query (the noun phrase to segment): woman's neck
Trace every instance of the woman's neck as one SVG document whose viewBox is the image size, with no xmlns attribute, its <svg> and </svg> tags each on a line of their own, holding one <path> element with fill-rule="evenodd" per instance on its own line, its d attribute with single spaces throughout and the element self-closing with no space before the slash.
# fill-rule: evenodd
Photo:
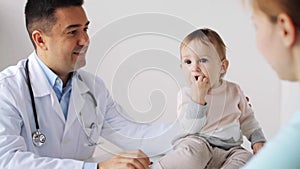
<svg viewBox="0 0 300 169">
<path fill-rule="evenodd" d="M 293 51 L 294 63 L 295 68 L 294 69 L 295 75 L 297 79 L 298 82 L 300 82 L 300 45 L 297 46 L 299 47 L 295 47 Z"/>
</svg>

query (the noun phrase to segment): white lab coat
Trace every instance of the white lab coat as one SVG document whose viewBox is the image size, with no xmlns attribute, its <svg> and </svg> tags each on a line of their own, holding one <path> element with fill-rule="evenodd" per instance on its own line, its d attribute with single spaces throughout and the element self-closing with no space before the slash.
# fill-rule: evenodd
<svg viewBox="0 0 300 169">
<path fill-rule="evenodd" d="M 124 113 L 120 107 L 113 101 L 103 82 L 100 78 L 83 71 L 78 71 L 75 78 L 72 81 L 72 89 L 69 106 L 67 120 L 65 118 L 57 98 L 53 90 L 33 54 L 29 55 L 29 69 L 40 129 L 47 139 L 45 144 L 41 147 L 34 146 L 32 140 L 32 133 L 36 130 L 28 87 L 26 83 L 26 78 L 24 69 L 26 60 L 22 60 L 15 66 L 11 66 L 0 73 L 0 169 L 8 168 L 17 169 L 19 168 L 52 169 L 64 168 L 81 169 L 83 165 L 83 161 L 91 157 L 95 149 L 95 146 L 89 146 L 90 142 L 77 117 L 81 113 L 79 117 L 83 119 L 87 134 L 93 133 L 91 138 L 97 141 L 100 135 L 125 149 L 132 149 L 139 148 L 153 155 L 165 151 L 167 147 L 169 148 L 172 137 L 170 126 L 156 126 L 140 125 L 129 121 L 124 118 L 118 113 Z M 92 133 L 90 125 L 98 121 L 98 127 Z M 160 147 L 155 146 L 155 141 L 160 143 Z"/>
</svg>

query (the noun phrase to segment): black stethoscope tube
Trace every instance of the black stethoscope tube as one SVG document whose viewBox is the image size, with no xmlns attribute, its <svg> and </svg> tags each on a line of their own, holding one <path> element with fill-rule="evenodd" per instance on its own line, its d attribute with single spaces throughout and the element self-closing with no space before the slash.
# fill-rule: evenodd
<svg viewBox="0 0 300 169">
<path fill-rule="evenodd" d="M 25 64 L 25 72 L 27 80 L 27 82 L 26 80 L 29 89 L 30 95 L 32 106 L 34 118 L 36 127 L 36 132 L 35 130 L 32 134 L 32 141 L 35 146 L 40 147 L 44 144 L 46 140 L 46 136 L 42 133 L 39 130 L 39 123 L 38 121 L 36 108 L 35 103 L 33 92 L 29 75 L 28 62 L 29 61 L 28 58 Z"/>
<path fill-rule="evenodd" d="M 32 91 L 31 83 L 29 75 L 28 62 L 29 61 L 27 58 L 25 66 L 25 71 L 27 78 L 27 84 L 29 89 L 31 100 L 33 111 L 34 118 L 36 127 L 36 130 L 39 130 L 39 124 L 37 116 L 36 105 L 35 107 L 35 102 L 33 94 L 33 89 Z"/>
</svg>

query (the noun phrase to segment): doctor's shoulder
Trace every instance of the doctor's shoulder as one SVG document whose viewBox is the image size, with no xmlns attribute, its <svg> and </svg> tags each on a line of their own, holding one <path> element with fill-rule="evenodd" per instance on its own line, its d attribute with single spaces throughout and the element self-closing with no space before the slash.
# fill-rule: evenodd
<svg viewBox="0 0 300 169">
<path fill-rule="evenodd" d="M 0 73 L 0 104 L 3 109 L 4 104 L 7 106 L 12 106 L 16 108 L 21 103 L 19 102 L 24 101 L 25 97 L 24 92 L 27 92 L 27 86 L 25 80 L 25 73 L 23 64 L 23 60 L 16 65 L 7 67 L 2 71 Z"/>
<path fill-rule="evenodd" d="M 17 65 L 11 66 L 10 66 L 6 68 L 0 72 L 0 84 L 1 88 L 6 87 L 19 88 L 21 83 L 20 82 L 24 81 L 25 77 L 24 65 L 24 60 L 20 60 Z"/>
<path fill-rule="evenodd" d="M 24 75 L 25 74 L 24 71 L 24 60 L 20 60 L 22 61 L 19 61 L 17 65 L 10 66 L 5 68 L 5 69 L 0 72 L 0 83 L 1 83 L 7 79 L 12 78 L 13 78 L 18 75 L 20 74 Z"/>
<path fill-rule="evenodd" d="M 103 92 L 103 89 L 107 90 L 104 82 L 100 77 L 89 72 L 82 70 L 78 70 L 77 73 L 78 73 L 78 77 L 81 81 L 85 83 L 93 93 L 96 92 L 96 93 L 100 91 L 99 90 Z"/>
</svg>

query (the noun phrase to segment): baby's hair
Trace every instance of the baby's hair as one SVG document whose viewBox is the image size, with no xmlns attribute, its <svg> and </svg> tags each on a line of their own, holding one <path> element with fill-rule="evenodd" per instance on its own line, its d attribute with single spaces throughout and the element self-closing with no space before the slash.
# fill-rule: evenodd
<svg viewBox="0 0 300 169">
<path fill-rule="evenodd" d="M 185 37 L 181 44 L 180 49 L 181 51 L 183 47 L 187 47 L 190 42 L 194 40 L 199 40 L 203 43 L 207 45 L 211 44 L 209 43 L 213 44 L 216 50 L 217 51 L 221 61 L 225 59 L 226 59 L 226 46 L 222 39 L 218 34 L 217 32 L 208 28 L 201 28 L 203 29 L 198 29 L 194 31 Z"/>
</svg>

